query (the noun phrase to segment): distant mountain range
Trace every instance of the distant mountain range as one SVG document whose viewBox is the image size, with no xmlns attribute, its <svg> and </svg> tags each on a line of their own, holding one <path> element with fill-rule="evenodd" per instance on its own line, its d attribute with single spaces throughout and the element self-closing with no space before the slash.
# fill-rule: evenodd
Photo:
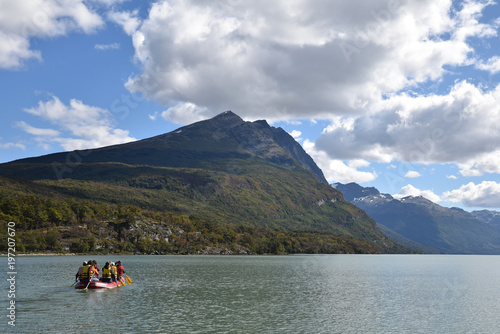
<svg viewBox="0 0 500 334">
<path fill-rule="evenodd" d="M 191 124 L 165 134 L 135 142 L 88 150 L 56 153 L 39 157 L 23 159 L 0 165 L 1 187 L 2 196 L 11 196 L 9 200 L 18 201 L 23 196 L 30 200 L 29 196 L 60 198 L 68 203 L 65 207 L 75 208 L 71 201 L 123 206 L 130 205 L 145 209 L 176 215 L 178 221 L 202 219 L 221 226 L 238 226 L 296 232 L 330 233 L 351 238 L 353 245 L 362 241 L 371 252 L 401 251 L 402 248 L 383 234 L 372 219 L 361 210 L 345 200 L 340 192 L 329 185 L 322 172 L 312 159 L 292 137 L 282 129 L 269 126 L 266 121 L 245 122 L 230 110 L 211 119 Z M 38 222 L 39 226 L 54 224 L 52 217 L 60 224 L 71 224 L 62 220 L 53 212 L 49 212 Z M 9 205 L 0 202 L 0 214 L 10 214 Z M 72 224 L 76 224 L 81 211 L 74 209 Z M 24 189 L 22 193 L 14 193 L 16 188 Z M 190 233 L 207 233 L 195 230 Z M 120 221 L 118 217 L 107 219 Z M 126 226 L 136 224 L 129 221 Z M 21 184 L 16 179 L 24 180 Z"/>
<path fill-rule="evenodd" d="M 478 211 L 473 211 L 472 210 L 471 215 L 475 218 L 499 229 L 500 229 L 500 212 L 488 210 L 480 210 Z"/>
<path fill-rule="evenodd" d="M 419 248 L 427 252 L 468 254 L 500 254 L 500 213 L 493 211 L 475 211 L 470 213 L 458 208 L 445 208 L 422 197 L 405 197 L 399 200 L 388 194 L 382 194 L 374 187 L 366 188 L 354 183 L 345 184 L 338 183 L 331 185 L 343 193 L 345 199 L 362 209 L 375 220 L 388 236 L 407 246 Z"/>
</svg>

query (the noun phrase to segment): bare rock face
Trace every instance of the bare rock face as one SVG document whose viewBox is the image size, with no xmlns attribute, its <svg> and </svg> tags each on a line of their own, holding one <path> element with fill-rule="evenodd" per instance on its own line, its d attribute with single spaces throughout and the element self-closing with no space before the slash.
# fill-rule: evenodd
<svg viewBox="0 0 500 334">
<path fill-rule="evenodd" d="M 327 183 L 322 171 L 305 151 L 299 143 L 283 129 L 272 127 L 264 120 L 259 120 L 252 122 L 247 122 L 231 111 L 226 111 L 208 120 L 201 121 L 178 129 L 169 133 L 145 140 L 146 141 L 165 141 L 176 142 L 180 145 L 186 141 L 192 142 L 198 140 L 203 140 L 205 145 L 213 145 L 213 149 L 217 150 L 217 145 L 223 143 L 227 144 L 232 143 L 238 154 L 245 154 L 249 153 L 252 155 L 288 168 L 292 168 L 297 165 L 312 172 L 321 183 Z"/>
</svg>

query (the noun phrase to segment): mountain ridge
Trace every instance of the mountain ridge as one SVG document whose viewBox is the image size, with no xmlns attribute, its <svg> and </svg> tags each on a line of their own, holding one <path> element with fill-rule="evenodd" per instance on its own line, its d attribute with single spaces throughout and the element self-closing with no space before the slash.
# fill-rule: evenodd
<svg viewBox="0 0 500 334">
<path fill-rule="evenodd" d="M 367 190 L 356 184 L 347 184 L 335 183 L 334 187 L 343 192 L 344 198 L 362 209 L 379 224 L 390 230 L 388 234 L 395 233 L 392 238 L 398 241 L 397 234 L 413 242 L 421 245 L 421 249 L 433 249 L 438 252 L 447 253 L 472 254 L 500 254 L 500 230 L 482 221 L 475 218 L 472 214 L 457 208 L 445 208 L 421 196 L 408 196 L 397 200 L 389 194 L 382 194 L 372 187 Z"/>
</svg>

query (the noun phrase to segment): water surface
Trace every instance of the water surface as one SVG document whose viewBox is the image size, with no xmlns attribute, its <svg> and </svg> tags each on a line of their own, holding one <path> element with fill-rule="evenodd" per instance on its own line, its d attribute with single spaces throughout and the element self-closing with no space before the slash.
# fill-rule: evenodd
<svg viewBox="0 0 500 334">
<path fill-rule="evenodd" d="M 2 310 L 0 333 L 89 333 L 89 327 L 99 332 L 120 333 L 498 333 L 500 329 L 500 256 L 390 255 L 298 255 L 287 256 L 94 256 L 99 264 L 120 259 L 133 283 L 123 288 L 100 291 L 79 292 L 69 286 L 74 282 L 74 275 L 82 261 L 91 259 L 83 256 L 18 257 L 16 283 L 16 327 L 8 326 L 6 270 L 2 273 Z"/>
</svg>

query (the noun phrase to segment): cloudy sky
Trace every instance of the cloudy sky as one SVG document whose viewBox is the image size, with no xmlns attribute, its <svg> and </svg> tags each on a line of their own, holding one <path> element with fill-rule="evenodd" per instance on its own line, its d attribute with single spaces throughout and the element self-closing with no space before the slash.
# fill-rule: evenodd
<svg viewBox="0 0 500 334">
<path fill-rule="evenodd" d="M 299 141 L 322 169 L 330 182 L 356 182 L 397 196 L 422 195 L 442 205 L 461 207 L 468 210 L 480 208 L 500 210 L 500 4 L 486 0 L 453 1 L 441 0 L 213 0 L 126 1 L 122 0 L 0 0 L 0 83 L 1 87 L 0 162 L 61 151 L 103 146 L 145 138 L 173 130 L 177 127 L 231 110 L 246 120 L 266 119 L 274 126 L 281 126 Z"/>
</svg>

